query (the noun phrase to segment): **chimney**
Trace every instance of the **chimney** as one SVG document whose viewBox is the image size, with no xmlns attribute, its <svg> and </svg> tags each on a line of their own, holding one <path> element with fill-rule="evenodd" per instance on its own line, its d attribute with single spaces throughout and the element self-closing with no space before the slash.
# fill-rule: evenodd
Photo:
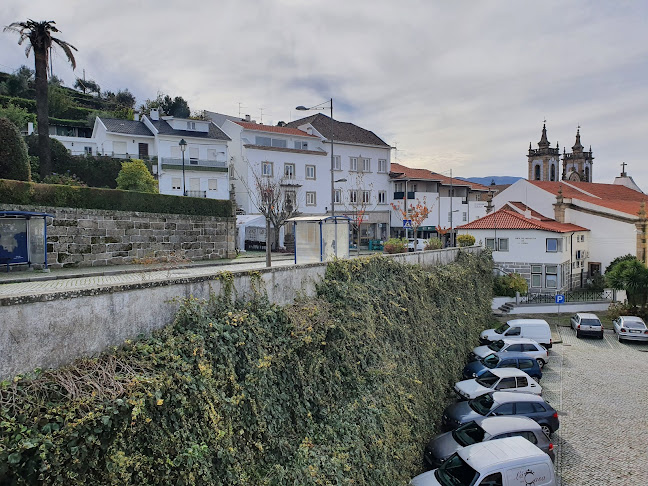
<svg viewBox="0 0 648 486">
<path fill-rule="evenodd" d="M 158 121 L 159 119 L 159 113 L 158 109 L 151 109 L 150 114 L 150 116 L 151 120 Z"/>
<path fill-rule="evenodd" d="M 140 119 L 140 113 L 136 111 L 135 113 L 134 111 L 134 121 L 139 121 Z"/>
<path fill-rule="evenodd" d="M 532 215 L 531 210 L 528 208 L 526 208 L 524 212 L 524 217 L 528 219 L 530 219 Z"/>
<path fill-rule="evenodd" d="M 285 127 L 286 125 L 287 124 L 283 121 L 279 121 L 277 125 L 279 127 Z"/>
<path fill-rule="evenodd" d="M 245 117 L 245 121 L 247 122 L 251 122 L 251 116 L 248 114 L 246 114 Z"/>
</svg>

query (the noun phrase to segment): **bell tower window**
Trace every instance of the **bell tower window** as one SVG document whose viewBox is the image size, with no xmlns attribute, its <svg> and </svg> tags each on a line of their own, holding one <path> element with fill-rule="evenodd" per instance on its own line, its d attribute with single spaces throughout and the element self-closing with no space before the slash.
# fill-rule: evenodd
<svg viewBox="0 0 648 486">
<path fill-rule="evenodd" d="M 550 181 L 555 181 L 556 179 L 556 168 L 554 164 L 551 165 L 550 174 Z"/>
<path fill-rule="evenodd" d="M 536 165 L 534 171 L 534 179 L 537 180 L 541 180 L 541 173 L 540 166 L 538 165 Z"/>
</svg>

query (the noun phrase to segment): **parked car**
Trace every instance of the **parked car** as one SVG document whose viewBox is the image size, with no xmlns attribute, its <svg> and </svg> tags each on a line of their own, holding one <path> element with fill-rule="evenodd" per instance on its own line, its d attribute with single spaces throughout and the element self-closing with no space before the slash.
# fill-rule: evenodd
<svg viewBox="0 0 648 486">
<path fill-rule="evenodd" d="M 648 341 L 648 328 L 641 318 L 634 316 L 621 316 L 613 321 L 613 331 L 617 334 L 619 342 L 626 340 L 631 340 Z"/>
<path fill-rule="evenodd" d="M 497 352 L 524 352 L 536 360 L 542 369 L 548 360 L 548 350 L 532 339 L 524 338 L 504 338 L 486 345 L 480 346 L 473 349 L 469 356 L 469 361 L 475 361 Z"/>
<path fill-rule="evenodd" d="M 546 321 L 541 319 L 513 319 L 495 329 L 490 329 L 483 331 L 480 335 L 480 340 L 481 344 L 485 344 L 508 337 L 519 337 L 531 339 L 537 342 L 549 350 L 552 346 L 552 340 L 550 327 Z"/>
<path fill-rule="evenodd" d="M 556 480 L 553 465 L 549 456 L 523 437 L 510 437 L 478 443 L 463 448 L 452 455 L 437 469 L 426 472 L 413 478 L 409 484 L 413 486 L 556 486 Z"/>
<path fill-rule="evenodd" d="M 496 391 L 505 391 L 541 395 L 542 389 L 540 385 L 524 371 L 516 368 L 497 368 L 485 371 L 476 378 L 460 381 L 455 384 L 454 389 L 461 399 L 471 399 L 489 392 Z"/>
<path fill-rule="evenodd" d="M 540 425 L 532 419 L 522 416 L 494 416 L 478 418 L 460 426 L 455 430 L 441 434 L 429 441 L 424 452 L 424 465 L 428 468 L 438 468 L 449 456 L 465 447 L 476 443 L 499 439 L 507 437 L 520 436 L 525 438 L 549 455 L 552 461 L 556 461 L 552 443 L 544 433 Z"/>
<path fill-rule="evenodd" d="M 418 240 L 416 244 L 416 251 L 421 251 L 425 249 L 426 241 L 426 239 L 420 238 L 418 238 Z M 413 251 L 415 242 L 414 243 L 414 238 L 408 238 L 408 249 L 409 251 Z"/>
<path fill-rule="evenodd" d="M 603 339 L 604 335 L 603 327 L 601 321 L 595 314 L 589 313 L 578 313 L 570 318 L 571 327 L 575 330 L 577 339 L 585 335 L 590 335 L 598 337 L 599 339 Z"/>
<path fill-rule="evenodd" d="M 556 410 L 552 407 L 539 396 L 531 394 L 506 392 L 492 392 L 468 401 L 459 401 L 447 407 L 442 417 L 442 430 L 447 431 L 452 430 L 463 424 L 481 417 L 507 415 L 520 415 L 528 417 L 538 422 L 547 436 L 557 430 L 559 426 L 559 420 Z"/>
<path fill-rule="evenodd" d="M 497 352 L 477 361 L 467 363 L 463 371 L 463 379 L 468 379 L 475 378 L 479 376 L 488 369 L 505 368 L 517 368 L 524 371 L 533 378 L 539 381 L 542 376 L 542 371 L 537 361 L 524 353 L 516 352 Z"/>
</svg>

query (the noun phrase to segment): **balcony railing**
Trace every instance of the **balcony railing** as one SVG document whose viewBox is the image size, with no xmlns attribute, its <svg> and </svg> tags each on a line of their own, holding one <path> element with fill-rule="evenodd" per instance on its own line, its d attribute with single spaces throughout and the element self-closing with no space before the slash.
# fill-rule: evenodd
<svg viewBox="0 0 648 486">
<path fill-rule="evenodd" d="M 401 192 L 394 192 L 394 200 L 400 200 L 404 199 L 404 191 L 399 191 Z M 410 199 L 415 199 L 415 192 L 408 192 L 407 194 L 407 198 Z"/>
<path fill-rule="evenodd" d="M 188 197 L 206 198 L 207 197 L 207 193 L 206 191 L 194 190 L 190 190 L 185 192 Z"/>
<path fill-rule="evenodd" d="M 228 169 L 228 165 L 227 161 L 223 160 L 217 160 L 197 159 L 186 157 L 184 158 L 185 169 L 190 169 L 194 167 L 202 167 L 211 168 Z M 161 160 L 163 165 L 172 166 L 176 166 L 181 169 L 182 167 L 182 158 L 178 158 L 162 157 Z"/>
</svg>

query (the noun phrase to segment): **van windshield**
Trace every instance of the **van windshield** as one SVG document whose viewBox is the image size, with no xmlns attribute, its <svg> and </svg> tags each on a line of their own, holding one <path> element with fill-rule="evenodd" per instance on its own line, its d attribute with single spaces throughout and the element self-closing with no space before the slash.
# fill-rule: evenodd
<svg viewBox="0 0 648 486">
<path fill-rule="evenodd" d="M 495 332 L 499 334 L 503 334 L 504 332 L 510 328 L 510 327 L 506 322 L 499 327 L 495 329 Z"/>
<path fill-rule="evenodd" d="M 469 405 L 473 410 L 481 415 L 487 415 L 491 409 L 494 403 L 494 400 L 491 394 L 486 394 L 478 397 L 468 402 Z"/>
<path fill-rule="evenodd" d="M 489 345 L 488 344 L 488 348 L 496 352 L 500 351 L 504 346 L 505 344 L 506 343 L 502 340 L 498 340 L 496 341 L 495 341 Z"/>
<path fill-rule="evenodd" d="M 481 442 L 484 440 L 485 432 L 476 422 L 472 421 L 459 427 L 451 433 L 457 443 L 462 446 L 466 446 Z"/>
<path fill-rule="evenodd" d="M 488 368 L 496 368 L 498 363 L 499 363 L 500 359 L 499 357 L 493 354 L 491 354 L 482 359 L 481 362 Z"/>
<path fill-rule="evenodd" d="M 435 477 L 440 484 L 444 486 L 471 486 L 478 477 L 478 473 L 455 453 L 438 469 L 435 472 Z"/>
<path fill-rule="evenodd" d="M 498 382 L 499 378 L 494 374 L 489 371 L 485 371 L 480 377 L 475 380 L 480 385 L 491 389 L 493 385 Z"/>
</svg>

